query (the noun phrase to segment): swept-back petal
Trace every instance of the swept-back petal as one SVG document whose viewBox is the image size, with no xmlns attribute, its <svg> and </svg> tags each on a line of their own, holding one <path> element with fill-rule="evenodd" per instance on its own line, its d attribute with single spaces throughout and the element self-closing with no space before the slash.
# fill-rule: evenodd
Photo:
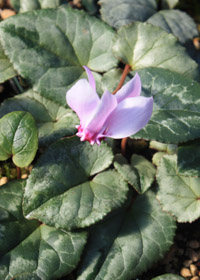
<svg viewBox="0 0 200 280">
<path fill-rule="evenodd" d="M 116 96 L 118 103 L 127 98 L 139 96 L 141 91 L 141 82 L 140 77 L 137 72 L 134 77 L 121 88 L 116 94 Z"/>
<path fill-rule="evenodd" d="M 77 114 L 81 122 L 82 126 L 83 126 L 90 120 L 96 109 L 100 101 L 99 97 L 96 92 L 90 85 L 86 79 L 80 79 L 66 94 L 66 99 L 68 104 Z"/>
<path fill-rule="evenodd" d="M 141 96 L 137 97 L 131 98 L 126 99 L 119 103 L 117 107 L 110 115 L 105 123 L 105 130 L 102 136 L 109 137 L 117 139 L 127 137 L 132 135 L 136 133 L 146 125 L 150 119 L 152 114 L 153 106 L 153 97 L 148 98 Z"/>
<path fill-rule="evenodd" d="M 87 66 L 83 66 L 83 67 L 86 71 L 88 78 L 90 84 L 92 88 L 96 91 L 96 85 L 95 80 L 92 73 L 88 67 Z"/>
<path fill-rule="evenodd" d="M 101 129 L 104 123 L 110 114 L 117 106 L 117 101 L 116 97 L 109 92 L 107 91 L 105 91 L 94 114 L 91 120 L 87 125 L 87 129 L 90 131 L 96 132 L 98 133 Z"/>
</svg>

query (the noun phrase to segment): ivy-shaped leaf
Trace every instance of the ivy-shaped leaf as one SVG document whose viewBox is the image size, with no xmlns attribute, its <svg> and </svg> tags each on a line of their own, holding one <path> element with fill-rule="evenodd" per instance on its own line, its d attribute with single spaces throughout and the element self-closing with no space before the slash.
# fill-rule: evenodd
<svg viewBox="0 0 200 280">
<path fill-rule="evenodd" d="M 82 232 L 77 233 L 73 232 L 67 232 L 43 225 L 41 225 L 21 243 L 15 248 L 3 256 L 0 260 L 0 278 L 9 280 L 14 279 L 19 279 L 28 280 L 32 279 L 43 280 L 50 280 L 57 279 L 68 274 L 75 269 L 78 263 L 86 241 L 86 233 Z"/>
<path fill-rule="evenodd" d="M 199 83 L 173 72 L 163 69 L 149 68 L 138 71 L 142 81 L 142 95 L 147 96 L 154 96 L 154 104 L 153 113 L 150 121 L 143 129 L 133 136 L 135 138 L 142 138 L 150 140 L 154 140 L 165 143 L 177 143 L 184 142 L 195 139 L 200 137 L 200 94 L 199 96 L 200 87 Z"/>
<path fill-rule="evenodd" d="M 17 74 L 9 60 L 7 56 L 6 56 L 2 47 L 0 43 L 0 83 L 2 83 L 11 78 L 17 75 Z"/>
<path fill-rule="evenodd" d="M 119 207 L 125 201 L 128 189 L 127 185 L 117 172 L 113 170 L 106 171 L 99 174 L 94 177 L 93 176 L 110 166 L 113 156 L 110 148 L 103 142 L 99 148 L 97 145 L 92 146 L 86 142 L 82 142 L 76 137 L 65 139 L 53 143 L 40 158 L 38 162 L 34 167 L 27 181 L 24 199 L 24 211 L 27 218 L 36 218 L 48 225 L 68 229 L 85 227 L 90 225 L 101 219 L 111 211 Z"/>
<path fill-rule="evenodd" d="M 22 212 L 22 204 L 25 182 L 22 180 L 14 180 L 0 187 L 0 273 L 0 279 L 33 280 L 51 280 L 56 279 L 69 273 L 74 269 L 75 269 L 80 259 L 81 254 L 85 245 L 87 236 L 86 232 L 68 232 L 43 225 L 39 226 L 39 222 L 35 220 L 29 221 L 24 218 Z"/>
<path fill-rule="evenodd" d="M 113 55 L 112 50 L 114 31 L 100 20 L 90 16 L 82 11 L 74 10 L 69 7 L 64 5 L 57 9 L 44 9 L 20 14 L 5 21 L 0 24 L 0 38 L 4 49 L 9 58 L 20 75 L 28 80 L 33 85 L 35 90 L 48 99 L 55 101 L 62 105 L 66 104 L 65 97 L 67 89 L 78 79 L 82 77 L 83 73 L 85 78 L 85 72 L 82 66 L 87 65 L 92 71 L 106 71 L 115 66 L 117 61 Z"/>
<path fill-rule="evenodd" d="M 22 167 L 26 167 L 31 163 L 34 158 L 37 151 L 38 145 L 38 134 L 34 119 L 33 118 L 30 113 L 21 111 L 17 111 L 15 112 L 9 113 L 0 119 L 0 160 L 6 160 L 11 157 L 16 166 Z"/>
<path fill-rule="evenodd" d="M 158 195 L 157 196 L 162 205 L 164 210 L 171 213 L 177 218 L 178 222 L 192 222 L 200 217 L 200 187 L 199 189 L 200 181 L 200 177 L 188 177 L 178 173 L 177 166 L 177 155 L 167 155 L 163 156 L 158 167 L 157 179 L 159 187 Z"/>
<path fill-rule="evenodd" d="M 154 100 L 153 113 L 149 123 L 141 130 L 136 134 L 131 137 L 135 138 L 142 138 L 148 140 L 155 140 L 162 143 L 169 153 L 174 153 L 176 149 L 176 145 L 175 144 L 199 138 L 200 136 L 200 84 L 177 73 L 167 70 L 159 68 L 146 68 L 141 70 L 137 70 L 137 72 L 140 76 L 142 83 L 142 90 L 141 95 L 149 97 L 153 96 Z M 107 89 L 111 92 L 114 90 L 119 82 L 122 72 L 118 69 L 114 69 L 105 73 L 102 79 L 102 91 Z M 135 72 L 130 72 L 125 82 L 130 80 L 135 74 Z M 164 143 L 174 144 L 172 145 L 165 145 Z"/>
<path fill-rule="evenodd" d="M 115 158 L 114 165 L 117 170 L 123 178 L 126 181 L 135 188 L 137 192 L 141 194 L 145 192 L 152 184 L 154 180 L 155 172 L 155 168 L 151 162 L 150 162 L 142 156 L 135 154 L 133 154 L 130 161 L 129 165 L 128 162 L 123 156 L 119 155 L 118 154 Z"/>
<path fill-rule="evenodd" d="M 78 117 L 71 109 L 67 109 L 60 105 L 54 102 L 43 97 L 39 94 L 33 91 L 34 90 L 30 90 L 25 93 L 18 95 L 12 98 L 6 100 L 1 104 L 0 111 L 0 117 L 2 117 L 6 114 L 13 111 L 25 111 L 31 113 L 35 120 L 38 130 L 39 144 L 46 145 L 64 136 L 70 136 L 75 134 L 76 130 L 75 126 L 79 123 Z"/>
<path fill-rule="evenodd" d="M 145 21 L 155 13 L 156 13 L 157 7 L 157 2 L 154 0 L 114 0 L 116 1 L 108 0 L 102 0 L 98 2 L 101 6 L 101 13 L 102 19 L 110 25 L 116 28 L 129 24 L 135 21 Z"/>
<path fill-rule="evenodd" d="M 196 25 L 193 19 L 187 14 L 179 10 L 162 10 L 150 17 L 147 22 L 160 27 L 166 31 L 166 32 L 171 33 L 178 38 L 181 43 L 184 44 L 193 39 L 193 38 L 198 36 L 198 30 Z"/>
<path fill-rule="evenodd" d="M 184 47 L 180 46 L 176 38 L 171 34 L 169 34 L 160 28 L 147 23 L 136 22 L 136 23 L 120 28 L 116 37 L 116 40 L 113 47 L 113 51 L 116 56 L 126 64 L 129 64 L 133 70 L 136 70 L 147 67 L 156 67 L 168 69 L 194 78 L 199 78 L 198 66 L 189 56 L 186 51 Z"/>
<path fill-rule="evenodd" d="M 155 262 L 162 257 L 169 248 L 172 243 L 176 227 L 174 221 L 171 216 L 161 210 L 160 204 L 156 201 L 155 194 L 151 191 L 149 191 L 144 194 L 137 197 L 132 206 L 125 210 L 124 208 L 119 214 L 100 224 L 91 229 L 90 235 L 82 261 L 78 269 L 78 276 L 77 280 L 98 280 L 102 279 L 107 280 L 114 280 L 118 279 L 123 280 L 130 280 L 136 277 L 148 269 Z"/>
</svg>

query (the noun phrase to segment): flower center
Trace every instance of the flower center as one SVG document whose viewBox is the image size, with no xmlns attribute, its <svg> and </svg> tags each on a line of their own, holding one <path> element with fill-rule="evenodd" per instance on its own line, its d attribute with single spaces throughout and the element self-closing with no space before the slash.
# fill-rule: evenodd
<svg viewBox="0 0 200 280">
<path fill-rule="evenodd" d="M 83 141 L 87 141 L 91 144 L 98 143 L 96 144 L 100 145 L 100 142 L 105 138 L 103 137 L 99 137 L 97 133 L 94 133 L 90 131 L 86 128 L 82 127 L 81 123 L 78 127 L 77 125 L 78 132 L 75 134 L 81 138 L 80 140 Z"/>
</svg>

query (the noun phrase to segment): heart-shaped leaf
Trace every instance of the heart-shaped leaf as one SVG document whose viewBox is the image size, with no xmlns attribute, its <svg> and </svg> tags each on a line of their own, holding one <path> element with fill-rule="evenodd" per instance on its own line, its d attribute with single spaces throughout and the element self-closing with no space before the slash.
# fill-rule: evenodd
<svg viewBox="0 0 200 280">
<path fill-rule="evenodd" d="M 118 154 L 115 158 L 114 165 L 117 170 L 123 178 L 126 181 L 135 188 L 138 193 L 144 193 L 152 184 L 154 180 L 155 172 L 155 168 L 151 162 L 150 162 L 142 156 L 135 154 L 133 154 L 130 161 L 130 165 L 128 162 L 123 156 L 119 155 Z"/>
<path fill-rule="evenodd" d="M 133 70 L 136 70 L 147 67 L 156 67 L 168 69 L 194 78 L 199 78 L 198 66 L 189 56 L 186 51 L 184 47 L 180 46 L 176 38 L 171 34 L 169 34 L 160 28 L 147 23 L 137 22 L 128 26 L 123 27 L 119 29 L 113 49 L 115 55 L 126 64 L 129 64 Z"/>
<path fill-rule="evenodd" d="M 165 275 L 161 275 L 150 280 L 184 280 L 184 278 L 178 275 L 172 274 L 163 274 Z"/>
<path fill-rule="evenodd" d="M 44 9 L 20 14 L 5 21 L 0 24 L 0 38 L 4 49 L 9 58 L 20 75 L 28 80 L 34 86 L 34 90 L 38 92 L 47 98 L 57 102 L 62 105 L 65 104 L 65 100 L 66 90 L 78 79 L 82 77 L 84 70 L 81 66 L 86 65 L 93 71 L 106 71 L 115 66 L 117 62 L 111 51 L 113 43 L 114 31 L 108 26 L 98 19 L 91 17 L 82 11 L 72 9 L 68 6 L 64 5 L 57 9 Z"/>
<path fill-rule="evenodd" d="M 178 159 L 177 163 L 178 167 L 178 171 L 179 173 L 184 175 L 185 176 L 196 176 L 200 177 L 200 164 L 199 166 L 200 160 L 200 144 L 198 139 L 196 142 L 189 143 L 183 146 L 179 146 L 178 151 Z"/>
<path fill-rule="evenodd" d="M 75 126 L 79 123 L 78 117 L 71 109 L 67 109 L 62 106 L 43 97 L 39 94 L 33 91 L 34 90 L 30 90 L 25 93 L 18 95 L 12 98 L 6 100 L 1 104 L 0 111 L 0 117 L 2 117 L 6 114 L 13 111 L 25 111 L 31 113 L 35 120 L 38 130 L 39 143 L 42 145 L 46 145 L 51 142 L 56 140 L 64 136 L 70 136 L 75 134 L 76 130 Z"/>
<path fill-rule="evenodd" d="M 38 144 L 38 134 L 34 119 L 33 118 L 30 113 L 21 111 L 16 111 L 18 112 L 13 112 L 5 115 L 4 117 L 0 119 L 0 160 L 5 160 L 12 157 L 13 161 L 17 166 L 22 167 L 28 166 L 34 158 L 37 150 Z"/>
<path fill-rule="evenodd" d="M 176 227 L 174 221 L 171 216 L 161 210 L 160 204 L 156 201 L 155 195 L 151 190 L 137 197 L 132 206 L 122 210 L 121 213 L 98 225 L 97 225 L 91 230 L 83 259 L 78 269 L 79 274 L 77 280 L 101 280 L 99 279 L 109 280 L 113 279 L 128 280 L 135 278 L 150 267 L 155 262 L 167 251 L 172 243 Z"/>
<path fill-rule="evenodd" d="M 150 17 L 147 22 L 160 27 L 166 31 L 166 32 L 171 33 L 178 38 L 181 43 L 184 44 L 193 39 L 193 38 L 198 36 L 198 30 L 196 25 L 193 19 L 187 14 L 179 10 L 162 10 Z"/>
<path fill-rule="evenodd" d="M 177 155 L 167 155 L 163 156 L 158 167 L 157 179 L 159 187 L 158 195 L 157 196 L 162 205 L 164 210 L 171 213 L 177 218 L 178 222 L 192 222 L 200 217 L 200 187 L 199 189 L 200 181 L 200 177 L 189 177 L 178 173 L 177 166 Z"/>
<path fill-rule="evenodd" d="M 75 268 L 78 263 L 87 238 L 86 232 L 68 232 L 43 225 L 39 226 L 39 222 L 34 220 L 32 221 L 25 220 L 22 214 L 22 204 L 25 181 L 19 180 L 15 180 L 6 184 L 0 188 L 0 263 L 0 279 L 7 279 L 30 280 L 34 279 L 41 280 L 45 279 L 47 280 L 56 279 L 69 273 Z"/>
<path fill-rule="evenodd" d="M 149 140 L 156 140 L 163 143 L 174 143 L 173 145 L 167 145 L 167 152 L 173 153 L 176 149 L 175 143 L 179 143 L 195 139 L 200 137 L 200 98 L 199 94 L 200 90 L 200 84 L 177 73 L 168 70 L 155 68 L 147 68 L 137 71 L 142 81 L 142 89 L 141 96 L 154 97 L 154 102 L 153 113 L 151 119 L 144 129 L 140 130 L 137 134 L 133 135 L 133 138 L 143 138 Z M 102 79 L 102 91 L 107 89 L 111 92 L 115 89 L 120 79 L 122 71 L 118 69 L 114 69 L 105 73 Z M 130 72 L 125 82 L 130 80 L 131 77 L 135 75 L 135 72 Z"/>
<path fill-rule="evenodd" d="M 116 0 L 115 1 L 109 0 L 102 0 L 98 2 L 101 6 L 101 11 L 102 19 L 110 25 L 116 28 L 129 24 L 135 21 L 145 21 L 155 13 L 156 13 L 157 7 L 157 2 L 154 0 Z"/>
<path fill-rule="evenodd" d="M 17 74 L 9 60 L 7 56 L 6 56 L 2 47 L 0 43 L 0 83 L 2 83 L 7 80 L 17 75 Z"/>
<path fill-rule="evenodd" d="M 25 180 L 14 180 L 0 187 L 0 233 L 1 231 L 0 238 L 0 256 L 1 256 L 18 245 L 21 242 L 38 227 L 39 223 L 36 221 L 29 221 L 24 218 L 22 212 L 22 202 L 25 184 Z"/>
<path fill-rule="evenodd" d="M 48 150 L 42 155 L 28 179 L 25 192 L 24 203 L 24 211 L 27 218 L 36 218 L 51 226 L 68 229 L 88 226 L 103 218 L 106 214 L 120 206 L 125 201 L 128 188 L 125 182 L 116 171 L 112 170 L 101 173 L 92 178 L 97 173 L 101 172 L 111 164 L 113 157 L 111 150 L 104 142 L 100 147 L 96 146 L 92 146 L 86 142 L 82 143 L 76 136 L 71 138 L 58 141 L 50 146 Z"/>
<path fill-rule="evenodd" d="M 185 142 L 200 137 L 200 87 L 199 83 L 173 72 L 162 69 L 151 68 L 138 71 L 142 81 L 142 95 L 147 96 L 154 96 L 154 105 L 152 117 L 148 124 L 139 132 L 132 137 L 136 138 L 142 138 L 150 140 L 156 140 L 165 143 L 176 143 Z"/>
<path fill-rule="evenodd" d="M 73 232 L 67 232 L 43 225 L 41 225 L 21 243 L 15 248 L 3 256 L 0 260 L 0 279 L 19 279 L 28 280 L 32 279 L 43 280 L 50 280 L 57 279 L 68 274 L 75 269 L 80 259 L 80 257 L 86 242 L 86 232 L 81 232 L 77 233 Z"/>
</svg>

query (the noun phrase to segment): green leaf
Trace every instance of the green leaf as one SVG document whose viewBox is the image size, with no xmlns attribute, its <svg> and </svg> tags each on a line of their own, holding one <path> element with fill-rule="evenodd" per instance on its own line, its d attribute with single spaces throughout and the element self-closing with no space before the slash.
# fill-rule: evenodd
<svg viewBox="0 0 200 280">
<path fill-rule="evenodd" d="M 0 256 L 5 253 L 17 246 L 21 242 L 30 234 L 34 231 L 39 224 L 37 221 L 29 221 L 24 218 L 22 212 L 22 203 L 23 195 L 25 184 L 25 180 L 14 180 L 0 187 L 0 234 Z"/>
<path fill-rule="evenodd" d="M 68 229 L 85 227 L 90 225 L 101 219 L 112 210 L 116 209 L 125 201 L 128 188 L 127 184 L 121 178 L 119 174 L 113 170 L 106 171 L 95 176 L 91 177 L 109 167 L 112 162 L 113 156 L 110 148 L 103 142 L 99 148 L 97 145 L 92 146 L 87 142 L 80 142 L 79 138 L 73 137 L 74 138 L 65 139 L 58 141 L 50 146 L 48 150 L 41 156 L 38 162 L 34 167 L 27 181 L 24 200 L 24 212 L 27 218 L 36 218 L 48 225 Z"/>
<path fill-rule="evenodd" d="M 74 135 L 76 131 L 75 126 L 80 122 L 77 116 L 71 109 L 67 109 L 62 106 L 43 97 L 39 94 L 33 91 L 34 90 L 30 90 L 25 93 L 18 95 L 12 98 L 6 100 L 1 104 L 0 111 L 0 117 L 1 117 L 10 112 L 15 111 L 25 111 L 31 113 L 35 120 L 38 130 L 39 144 L 46 145 L 64 136 L 69 136 Z"/>
<path fill-rule="evenodd" d="M 37 151 L 38 145 L 38 140 L 37 129 L 33 118 L 30 113 L 26 112 L 19 111 L 13 112 L 5 115 L 4 117 L 0 119 L 0 160 L 5 160 L 11 157 L 16 166 L 22 167 L 26 167 L 31 163 L 34 158 Z"/>
<path fill-rule="evenodd" d="M 3 256 L 0 260 L 0 279 L 5 279 L 12 280 L 10 279 L 31 280 L 29 279 L 38 280 L 50 280 L 57 279 L 69 273 L 76 268 L 78 263 L 86 241 L 86 233 L 82 232 L 67 232 L 46 226 L 47 225 L 42 225 L 37 229 L 15 248 Z"/>
<path fill-rule="evenodd" d="M 45 280 L 56 279 L 69 273 L 75 268 L 79 261 L 83 249 L 86 242 L 86 232 L 72 233 L 60 230 L 43 225 L 39 226 L 39 222 L 34 220 L 32 221 L 25 220 L 22 213 L 22 204 L 25 182 L 22 180 L 14 180 L 0 187 L 0 258 L 0 279 L 5 279 L 9 280 L 13 279 L 22 280 Z"/>
<path fill-rule="evenodd" d="M 179 0 L 161 0 L 162 2 L 162 8 L 165 9 L 169 8 L 172 9 L 179 3 Z"/>
<path fill-rule="evenodd" d="M 136 189 L 137 192 L 141 194 L 145 192 L 152 184 L 154 180 L 155 172 L 155 168 L 151 162 L 150 162 L 142 156 L 135 154 L 133 154 L 130 161 L 129 165 L 128 162 L 123 156 L 119 155 L 118 154 L 115 158 L 114 165 L 117 170 L 123 178 L 126 181 L 132 186 Z"/>
<path fill-rule="evenodd" d="M 176 227 L 174 221 L 171 216 L 161 210 L 159 203 L 156 200 L 155 195 L 151 190 L 142 195 L 138 196 L 132 206 L 127 209 L 122 210 L 121 213 L 100 224 L 95 226 L 92 230 L 86 246 L 85 254 L 83 256 L 83 260 L 78 269 L 79 273 L 77 280 L 98 280 L 102 279 L 107 280 L 117 279 L 124 280 L 131 280 L 150 268 L 153 263 L 160 259 L 169 248 L 172 243 Z"/>
<path fill-rule="evenodd" d="M 89 14 L 94 15 L 98 12 L 99 6 L 97 4 L 97 0 L 82 0 L 81 3 L 86 10 Z"/>
<path fill-rule="evenodd" d="M 183 146 L 180 146 L 178 149 L 178 159 L 177 163 L 178 167 L 178 172 L 184 175 L 185 176 L 199 176 L 200 178 L 200 164 L 199 166 L 200 158 L 200 145 L 198 139 L 197 141 L 193 143 L 189 143 Z"/>
<path fill-rule="evenodd" d="M 10 0 L 10 3 L 14 9 L 18 12 L 20 8 L 20 0 Z"/>
<path fill-rule="evenodd" d="M 30 0 L 28 1 L 24 0 L 20 0 L 20 12 L 25 12 L 34 10 L 42 8 L 41 7 L 39 1 L 40 0 Z"/>
<path fill-rule="evenodd" d="M 161 275 L 152 279 L 153 280 L 184 280 L 184 278 L 178 275 L 172 274 L 163 274 L 165 275 Z"/>
<path fill-rule="evenodd" d="M 166 31 L 166 32 L 171 33 L 178 38 L 181 43 L 185 44 L 189 41 L 198 36 L 198 30 L 196 25 L 193 19 L 187 14 L 179 10 L 162 10 L 150 17 L 147 22 L 160 27 Z"/>
<path fill-rule="evenodd" d="M 200 217 L 200 190 L 199 186 L 200 182 L 200 177 L 188 177 L 178 173 L 177 166 L 177 155 L 172 155 L 170 156 L 165 156 L 161 159 L 160 164 L 158 167 L 157 179 L 159 187 L 158 195 L 157 196 L 162 205 L 164 210 L 171 213 L 177 218 L 178 222 L 192 222 Z"/>
<path fill-rule="evenodd" d="M 13 67 L 8 58 L 5 54 L 1 44 L 0 45 L 0 83 L 2 83 L 11 78 L 17 75 L 17 74 Z"/>
<path fill-rule="evenodd" d="M 67 6 L 62 6 L 57 9 L 46 9 L 20 14 L 5 21 L 0 24 L 0 31 L 1 41 L 4 49 L 9 58 L 20 75 L 28 80 L 30 84 L 34 86 L 34 90 L 38 92 L 45 97 L 62 105 L 65 104 L 65 97 L 67 89 L 70 88 L 75 81 L 80 78 L 85 77 L 85 72 L 82 67 L 84 65 L 88 66 L 92 71 L 102 72 L 106 71 L 114 67 L 118 62 L 113 55 L 112 50 L 114 31 L 100 20 L 90 16 L 82 11 L 74 10 Z"/>
<path fill-rule="evenodd" d="M 189 56 L 186 51 L 184 47 L 180 46 L 176 38 L 171 34 L 169 34 L 160 28 L 147 23 L 136 22 L 127 27 L 123 27 L 119 29 L 113 48 L 113 51 L 116 56 L 126 64 L 129 64 L 133 70 L 136 70 L 147 67 L 156 67 L 168 69 L 194 78 L 199 78 L 198 66 Z"/>
<path fill-rule="evenodd" d="M 199 83 L 173 72 L 163 69 L 149 68 L 138 71 L 142 81 L 142 95 L 147 96 L 154 96 L 154 104 L 153 113 L 151 119 L 144 129 L 143 129 L 133 136 L 135 138 L 143 138 L 149 140 L 154 140 L 165 143 L 172 143 L 174 144 L 184 142 L 195 139 L 200 137 L 200 87 Z"/>
<path fill-rule="evenodd" d="M 62 0 L 28 0 L 30 1 L 24 0 L 20 0 L 20 12 L 24 12 L 31 11 L 37 9 L 55 8 L 59 7 L 62 3 L 67 3 Z"/>
<path fill-rule="evenodd" d="M 157 4 L 156 0 L 118 0 L 113 1 L 111 0 L 102 0 L 98 2 L 101 6 L 101 11 L 102 19 L 110 25 L 116 28 L 129 24 L 135 21 L 145 21 L 155 13 L 156 13 L 157 8 Z"/>
</svg>

